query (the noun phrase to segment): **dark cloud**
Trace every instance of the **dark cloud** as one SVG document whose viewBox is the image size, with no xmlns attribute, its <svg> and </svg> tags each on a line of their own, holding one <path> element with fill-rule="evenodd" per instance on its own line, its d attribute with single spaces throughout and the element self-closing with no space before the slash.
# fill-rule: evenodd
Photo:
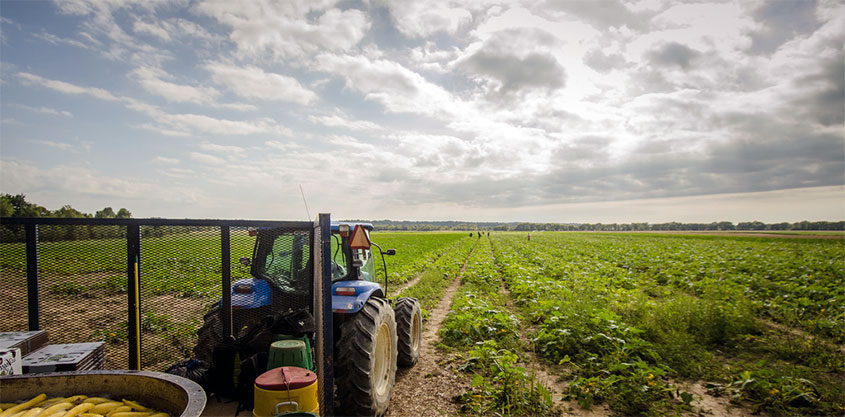
<svg viewBox="0 0 845 417">
<path fill-rule="evenodd" d="M 756 54 L 770 54 L 777 50 L 781 45 L 800 34 L 806 34 L 814 32 L 820 25 L 816 18 L 815 13 L 817 4 L 815 0 L 777 0 L 764 2 L 751 15 L 762 25 L 760 30 L 750 33 L 752 42 L 748 52 Z"/>
<path fill-rule="evenodd" d="M 796 81 L 796 86 L 800 88 L 801 95 L 792 102 L 796 111 L 803 117 L 827 126 L 842 126 L 845 122 L 845 56 L 840 48 L 838 53 L 820 63 L 820 67 L 818 71 L 811 75 L 800 78 Z"/>
<path fill-rule="evenodd" d="M 613 54 L 607 55 L 600 49 L 593 49 L 584 56 L 583 61 L 584 63 L 596 71 L 600 73 L 606 74 L 615 69 L 622 69 L 626 67 L 627 63 L 624 57 L 620 54 Z"/>
<path fill-rule="evenodd" d="M 516 207 L 525 205 L 604 201 L 766 191 L 807 187 L 842 185 L 845 166 L 842 134 L 816 132 L 803 123 L 778 121 L 770 116 L 751 113 L 727 113 L 711 119 L 714 131 L 725 132 L 724 139 L 714 139 L 710 132 L 702 132 L 699 137 L 662 138 L 644 142 L 627 157 L 618 160 L 611 157 L 610 148 L 614 138 L 599 136 L 586 136 L 561 144 L 550 157 L 558 165 L 548 173 L 535 175 L 524 174 L 508 178 L 492 178 L 482 175 L 449 182 L 421 181 L 418 186 L 396 195 L 397 199 L 424 202 L 447 202 L 479 207 Z"/>
<path fill-rule="evenodd" d="M 524 89 L 555 90 L 564 87 L 566 74 L 564 69 L 552 55 L 537 53 L 531 53 L 523 57 L 510 54 L 498 53 L 482 49 L 469 57 L 461 63 L 461 68 L 470 73 L 494 80 L 498 85 L 495 90 L 499 95 L 506 96 L 519 92 Z"/>
<path fill-rule="evenodd" d="M 652 64 L 662 67 L 676 66 L 684 69 L 688 69 L 694 60 L 701 55 L 699 52 L 684 45 L 676 42 L 669 42 L 647 52 L 646 56 Z"/>
</svg>

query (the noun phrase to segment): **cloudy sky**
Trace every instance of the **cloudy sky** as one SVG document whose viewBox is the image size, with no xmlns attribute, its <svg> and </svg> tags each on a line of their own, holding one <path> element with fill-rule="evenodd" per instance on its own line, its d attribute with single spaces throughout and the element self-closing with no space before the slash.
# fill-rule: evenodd
<svg viewBox="0 0 845 417">
<path fill-rule="evenodd" d="M 845 6 L 839 0 L 711 1 L 432 1 L 118 0 L 4 1 L 0 1 L 0 193 L 25 193 L 29 199 L 53 210 L 67 203 L 87 213 L 108 206 L 129 208 L 136 217 L 306 219 L 303 190 L 311 213 L 330 212 L 336 217 L 373 219 L 630 222 L 635 221 L 760 221 L 841 220 L 845 217 Z"/>
</svg>

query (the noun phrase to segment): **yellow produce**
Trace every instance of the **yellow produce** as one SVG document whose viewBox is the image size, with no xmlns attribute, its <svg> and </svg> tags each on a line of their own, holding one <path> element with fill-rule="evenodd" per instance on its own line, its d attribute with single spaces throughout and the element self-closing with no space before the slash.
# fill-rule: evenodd
<svg viewBox="0 0 845 417">
<path fill-rule="evenodd" d="M 59 397 L 47 398 L 45 394 L 41 394 L 21 404 L 13 403 L 0 403 L 0 417 L 170 417 L 169 414 L 152 409 L 132 400 L 124 399 L 120 402 L 102 397 L 88 397 L 84 395 L 75 395 L 68 397 Z"/>
<path fill-rule="evenodd" d="M 139 403 L 125 399 L 121 400 L 123 401 L 124 405 L 129 406 L 134 410 L 139 411 L 152 411 L 152 410 L 139 404 Z"/>
<path fill-rule="evenodd" d="M 41 404 L 40 405 L 45 408 L 49 408 L 51 406 L 56 404 L 66 402 L 70 402 L 64 397 L 52 397 L 54 398 L 49 398 L 46 400 Z"/>
<path fill-rule="evenodd" d="M 105 415 L 114 409 L 118 407 L 123 405 L 123 402 L 110 401 L 95 405 L 90 411 L 92 413 Z"/>
<path fill-rule="evenodd" d="M 109 413 L 106 414 L 107 417 L 112 417 L 115 413 L 126 412 L 132 411 L 131 407 L 129 406 L 122 405 L 112 409 Z"/>
<path fill-rule="evenodd" d="M 42 411 L 43 411 L 43 408 L 37 407 L 30 409 L 22 414 L 21 417 L 33 417 L 37 415 Z"/>
<path fill-rule="evenodd" d="M 89 403 L 83 403 L 74 407 L 66 413 L 63 417 L 75 417 L 82 413 L 88 411 L 96 405 Z"/>
<path fill-rule="evenodd" d="M 73 407 L 73 404 L 69 402 L 59 402 L 52 405 L 43 410 L 43 411 L 36 416 L 41 417 L 45 417 L 50 416 L 58 412 L 63 412 Z"/>
<path fill-rule="evenodd" d="M 24 403 L 13 406 L 7 409 L 0 413 L 0 417 L 8 417 L 13 415 L 21 411 L 26 410 L 30 408 L 38 405 L 43 402 L 46 398 L 46 394 L 42 393 L 35 397 Z"/>
</svg>

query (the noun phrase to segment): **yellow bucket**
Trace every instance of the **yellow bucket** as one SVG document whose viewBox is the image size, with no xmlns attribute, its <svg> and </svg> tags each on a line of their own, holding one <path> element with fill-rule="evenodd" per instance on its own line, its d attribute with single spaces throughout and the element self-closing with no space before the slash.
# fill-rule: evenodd
<svg viewBox="0 0 845 417">
<path fill-rule="evenodd" d="M 255 380 L 254 395 L 254 403 L 253 416 L 258 417 L 273 417 L 280 413 L 296 411 L 319 413 L 318 392 L 317 378 L 315 373 L 303 368 L 286 366 L 272 369 L 262 374 Z"/>
</svg>

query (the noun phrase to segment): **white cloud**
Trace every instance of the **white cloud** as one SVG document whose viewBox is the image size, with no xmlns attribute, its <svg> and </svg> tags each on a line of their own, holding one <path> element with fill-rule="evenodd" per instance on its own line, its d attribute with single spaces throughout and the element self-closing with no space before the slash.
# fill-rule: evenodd
<svg viewBox="0 0 845 417">
<path fill-rule="evenodd" d="M 73 148 L 73 145 L 72 145 L 68 143 L 58 142 L 46 140 L 33 140 L 32 142 L 44 145 L 62 150 L 69 150 Z"/>
<path fill-rule="evenodd" d="M 482 6 L 473 4 L 473 2 L 448 0 L 429 1 L 425 2 L 417 1 L 389 0 L 387 3 L 392 15 L 396 20 L 397 28 L 408 37 L 426 37 L 439 32 L 443 32 L 454 35 L 458 29 L 471 23 L 473 9 Z"/>
<path fill-rule="evenodd" d="M 206 69 L 212 73 L 212 79 L 219 84 L 225 85 L 229 90 L 242 97 L 273 101 L 283 101 L 309 105 L 317 99 L 317 95 L 304 87 L 293 77 L 279 74 L 266 72 L 260 68 L 253 66 L 240 67 L 221 63 L 211 63 L 206 65 Z"/>
<path fill-rule="evenodd" d="M 171 165 L 180 163 L 179 159 L 166 157 L 162 156 L 156 156 L 152 161 L 153 163 L 160 164 L 164 164 Z"/>
<path fill-rule="evenodd" d="M 29 83 L 37 83 L 57 91 L 68 94 L 83 94 L 109 101 L 123 102 L 127 108 L 145 113 L 154 120 L 155 124 L 143 123 L 139 127 L 155 131 L 170 136 L 188 136 L 194 133 L 199 133 L 221 135 L 247 135 L 261 133 L 270 133 L 282 135 L 291 135 L 290 129 L 278 125 L 275 120 L 268 118 L 262 118 L 246 121 L 216 118 L 205 115 L 188 113 L 169 113 L 162 110 L 158 107 L 129 97 L 118 97 L 107 91 L 99 88 L 82 87 L 61 81 L 51 80 L 35 75 L 27 73 L 17 73 L 18 77 Z M 184 91 L 189 91 L 181 97 L 194 97 L 189 89 Z"/>
<path fill-rule="evenodd" d="M 207 164 L 224 164 L 225 160 L 219 157 L 208 154 L 196 152 L 190 152 L 190 157 L 192 160 Z"/>
<path fill-rule="evenodd" d="M 196 10 L 217 19 L 221 23 L 231 27 L 230 39 L 236 44 L 240 53 L 247 56 L 261 56 L 266 52 L 278 59 L 294 58 L 320 51 L 346 51 L 358 44 L 372 25 L 364 12 L 355 9 L 341 10 L 329 7 L 332 2 L 322 2 L 328 4 L 306 1 L 280 2 L 269 0 L 258 0 L 245 3 L 226 0 L 208 0 L 195 5 Z"/>
<path fill-rule="evenodd" d="M 25 109 L 35 112 L 52 115 L 69 117 L 73 117 L 73 114 L 71 112 L 64 110 L 59 110 L 43 106 L 38 107 L 34 107 L 26 105 L 18 104 L 14 104 L 15 107 L 19 107 Z"/>
<path fill-rule="evenodd" d="M 242 154 L 245 150 L 244 148 L 237 146 L 215 144 L 213 143 L 205 142 L 200 144 L 200 148 L 207 151 L 226 154 Z"/>
<path fill-rule="evenodd" d="M 459 100 L 441 87 L 429 82 L 421 76 L 396 62 L 381 59 L 373 60 L 363 56 L 321 54 L 316 59 L 318 69 L 335 75 L 344 79 L 348 87 L 363 93 L 367 99 L 378 101 L 390 112 L 403 112 L 433 116 L 450 112 L 461 105 Z"/>
<path fill-rule="evenodd" d="M 188 85 L 174 83 L 162 80 L 162 78 L 166 78 L 170 75 L 158 68 L 150 67 L 138 67 L 130 73 L 132 77 L 138 81 L 148 92 L 162 97 L 171 102 L 187 102 L 199 104 L 213 104 L 220 95 L 218 91 L 212 87 L 196 87 Z"/>
<path fill-rule="evenodd" d="M 140 21 L 136 21 L 133 26 L 134 33 L 142 33 L 150 35 L 158 38 L 163 41 L 170 41 L 171 39 L 169 34 L 166 29 L 155 23 L 152 23 Z"/>
<path fill-rule="evenodd" d="M 119 101 L 120 99 L 104 89 L 89 87 L 82 87 L 72 84 L 55 80 L 50 80 L 33 74 L 20 72 L 16 75 L 27 84 L 39 84 L 45 87 L 67 94 L 78 94 L 87 95 L 107 101 Z"/>
<path fill-rule="evenodd" d="M 314 123 L 329 127 L 339 127 L 351 130 L 379 130 L 383 127 L 373 122 L 362 120 L 351 120 L 344 114 L 337 114 L 322 116 L 318 116 L 312 115 L 307 118 Z"/>
</svg>

